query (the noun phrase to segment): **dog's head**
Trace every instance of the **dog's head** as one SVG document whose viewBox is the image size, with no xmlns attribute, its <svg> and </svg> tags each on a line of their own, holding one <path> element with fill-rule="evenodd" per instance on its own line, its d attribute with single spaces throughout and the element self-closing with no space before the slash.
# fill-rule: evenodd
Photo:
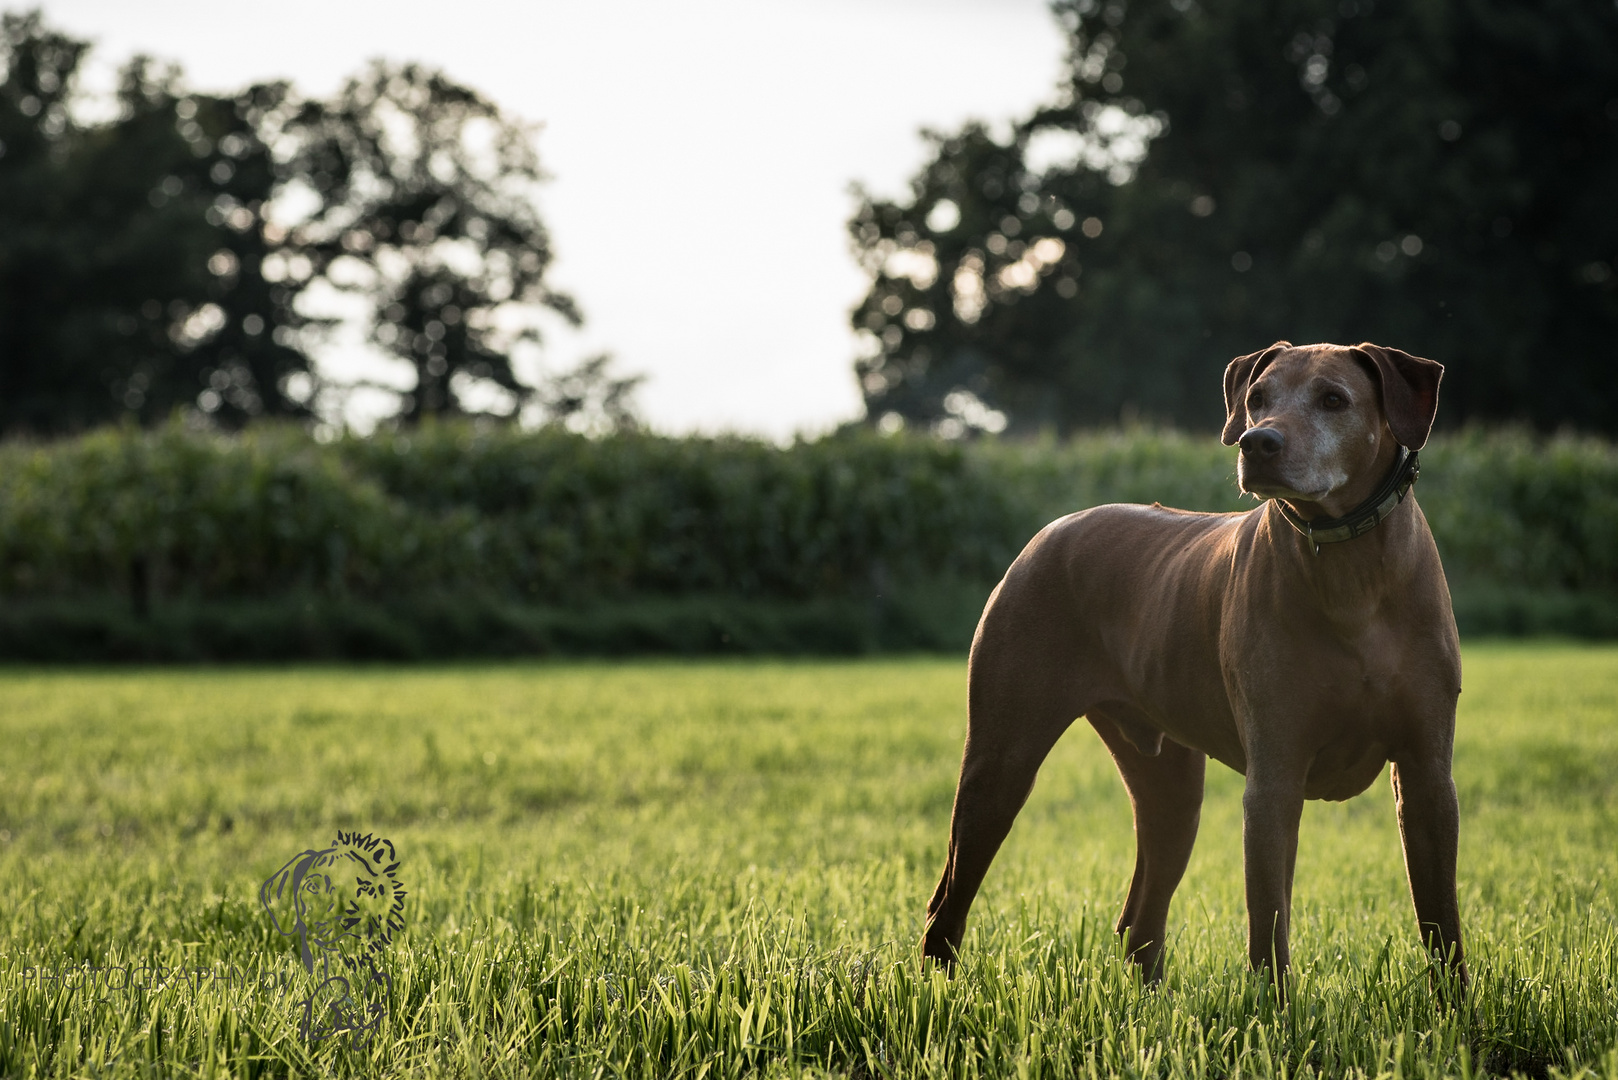
<svg viewBox="0 0 1618 1080">
<path fill-rule="evenodd" d="M 1284 341 L 1230 362 L 1225 373 L 1227 419 L 1222 438 L 1225 444 L 1241 446 L 1238 473 L 1241 490 L 1262 497 L 1317 504 L 1328 514 L 1341 514 L 1376 486 L 1396 457 L 1396 444 L 1415 451 L 1425 444 L 1435 415 L 1442 364 L 1369 343 L 1353 346 L 1323 344 L 1295 347 Z"/>
</svg>

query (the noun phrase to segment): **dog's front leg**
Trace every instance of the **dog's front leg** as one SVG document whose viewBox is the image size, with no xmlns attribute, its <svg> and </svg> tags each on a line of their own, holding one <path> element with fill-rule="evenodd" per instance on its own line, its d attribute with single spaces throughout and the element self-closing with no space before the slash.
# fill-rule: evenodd
<svg viewBox="0 0 1618 1080">
<path fill-rule="evenodd" d="M 1407 875 L 1424 946 L 1446 964 L 1464 993 L 1468 977 L 1464 960 L 1456 888 L 1459 813 L 1447 746 L 1443 752 L 1403 755 L 1392 765 L 1391 780 L 1396 802 Z"/>
<path fill-rule="evenodd" d="M 1289 963 L 1289 925 L 1291 896 L 1299 827 L 1303 805 L 1305 770 L 1278 762 L 1250 761 L 1243 799 L 1244 866 L 1248 917 L 1248 954 L 1254 970 L 1268 970 L 1281 990 Z"/>
</svg>

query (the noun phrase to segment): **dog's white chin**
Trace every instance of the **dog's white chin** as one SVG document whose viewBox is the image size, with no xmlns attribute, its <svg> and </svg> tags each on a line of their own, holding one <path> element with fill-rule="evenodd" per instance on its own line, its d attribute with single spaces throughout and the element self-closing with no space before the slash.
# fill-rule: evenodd
<svg viewBox="0 0 1618 1080">
<path fill-rule="evenodd" d="M 1305 477 L 1252 477 L 1246 474 L 1246 470 L 1238 467 L 1238 483 L 1242 491 L 1262 499 L 1276 498 L 1292 501 L 1320 503 L 1329 498 L 1347 482 L 1347 476 L 1336 475 L 1326 470 L 1314 470 L 1312 475 Z M 1302 480 L 1309 487 L 1295 486 L 1287 480 L 1297 481 Z"/>
<path fill-rule="evenodd" d="M 1333 489 L 1329 488 L 1318 492 L 1302 492 L 1283 485 L 1262 483 L 1250 485 L 1244 482 L 1240 486 L 1243 492 L 1262 499 L 1282 499 L 1293 501 L 1318 503 L 1329 497 Z"/>
</svg>

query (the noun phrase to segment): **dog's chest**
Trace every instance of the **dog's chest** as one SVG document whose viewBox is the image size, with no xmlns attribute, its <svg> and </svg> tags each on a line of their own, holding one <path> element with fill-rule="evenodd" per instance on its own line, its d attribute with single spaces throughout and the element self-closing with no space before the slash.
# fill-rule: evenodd
<svg viewBox="0 0 1618 1080">
<path fill-rule="evenodd" d="M 1364 651 L 1349 649 L 1325 662 L 1318 662 L 1310 685 L 1297 702 L 1299 748 L 1311 757 L 1305 785 L 1308 798 L 1344 801 L 1362 792 L 1376 780 L 1413 716 L 1422 712 L 1419 689 L 1425 680 L 1412 670 L 1413 657 L 1380 641 Z"/>
<path fill-rule="evenodd" d="M 1305 782 L 1306 798 L 1333 801 L 1347 800 L 1365 791 L 1380 774 L 1389 757 L 1389 745 L 1378 740 L 1346 737 L 1321 748 L 1311 764 Z"/>
</svg>

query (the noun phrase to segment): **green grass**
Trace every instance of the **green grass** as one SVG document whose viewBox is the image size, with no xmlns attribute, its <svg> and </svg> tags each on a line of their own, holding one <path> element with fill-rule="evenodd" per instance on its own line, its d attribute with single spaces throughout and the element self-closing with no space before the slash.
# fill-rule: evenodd
<svg viewBox="0 0 1618 1080">
<path fill-rule="evenodd" d="M 980 897 L 954 982 L 919 967 L 922 910 L 939 871 L 964 722 L 964 664 L 939 660 L 821 663 L 668 663 L 152 671 L 0 670 L 0 1076 L 369 1075 L 1333 1076 L 1462 1076 L 1505 1071 L 1618 1074 L 1618 648 L 1541 644 L 1469 646 L 1455 765 L 1463 812 L 1460 893 L 1475 982 L 1466 1008 L 1440 1010 L 1417 945 L 1386 783 L 1350 803 L 1308 806 L 1294 890 L 1294 995 L 1278 1010 L 1244 965 L 1239 776 L 1213 765 L 1199 846 L 1173 910 L 1167 988 L 1143 992 L 1110 935 L 1133 858 L 1127 802 L 1097 738 L 1081 725 L 1058 745 Z M 393 988 L 385 1030 L 365 1051 L 301 1043 L 290 998 L 213 982 L 144 992 L 44 983 L 26 969 L 139 964 L 276 974 L 297 970 L 293 941 L 276 933 L 257 903 L 258 884 L 300 850 L 325 844 L 339 827 L 371 830 L 395 842 L 408 895 L 405 932 L 388 955 Z"/>
</svg>

